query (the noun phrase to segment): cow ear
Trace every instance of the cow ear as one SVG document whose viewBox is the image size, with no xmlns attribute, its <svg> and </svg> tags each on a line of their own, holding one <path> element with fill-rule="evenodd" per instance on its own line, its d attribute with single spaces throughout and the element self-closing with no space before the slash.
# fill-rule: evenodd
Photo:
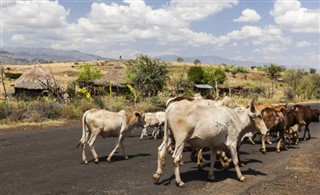
<svg viewBox="0 0 320 195">
<path fill-rule="evenodd" d="M 250 102 L 249 107 L 251 112 L 253 113 L 257 112 L 256 111 L 254 104 L 255 99 L 254 99 L 250 100 Z"/>
<path fill-rule="evenodd" d="M 142 116 L 143 115 L 139 112 L 135 112 L 135 116 L 138 117 Z"/>
</svg>

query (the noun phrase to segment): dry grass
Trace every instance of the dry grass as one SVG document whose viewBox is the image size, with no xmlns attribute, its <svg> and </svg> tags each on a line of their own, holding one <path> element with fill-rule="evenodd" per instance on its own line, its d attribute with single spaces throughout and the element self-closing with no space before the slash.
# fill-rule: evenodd
<svg viewBox="0 0 320 195">
<path fill-rule="evenodd" d="M 65 62 L 67 63 L 62 63 L 40 64 L 44 69 L 50 72 L 52 71 L 53 75 L 63 89 L 67 88 L 68 84 L 70 84 L 78 78 L 79 72 L 79 65 L 77 65 L 73 62 Z M 228 82 L 230 86 L 251 86 L 249 87 L 258 86 L 262 86 L 267 89 L 270 89 L 272 82 L 265 73 L 255 70 L 251 70 L 247 73 L 237 73 L 234 77 L 231 73 L 227 73 Z M 189 63 L 170 62 L 168 63 L 169 77 L 173 78 L 176 77 L 180 77 L 184 73 L 186 74 L 189 68 L 195 64 Z M 22 73 L 22 74 L 32 67 L 34 65 L 5 65 L 6 71 L 14 73 Z M 107 73 L 112 67 L 112 62 L 108 63 L 104 63 L 102 62 L 88 62 L 100 70 L 103 75 L 107 74 Z M 14 84 L 14 80 L 5 79 L 6 88 L 8 93 L 14 93 L 14 89 L 12 85 Z M 279 100 L 279 98 L 283 96 L 283 91 L 281 86 L 277 86 L 275 93 L 274 100 Z M 3 98 L 4 91 L 2 86 L 0 86 L 0 98 Z M 199 65 L 203 68 L 210 65 L 204 64 Z"/>
</svg>

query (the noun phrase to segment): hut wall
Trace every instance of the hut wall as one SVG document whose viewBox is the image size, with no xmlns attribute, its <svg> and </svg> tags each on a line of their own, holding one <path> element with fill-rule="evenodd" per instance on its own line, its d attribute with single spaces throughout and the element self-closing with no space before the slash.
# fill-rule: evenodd
<svg viewBox="0 0 320 195">
<path fill-rule="evenodd" d="M 34 97 L 39 97 L 44 95 L 43 91 L 45 90 L 26 89 L 22 88 L 15 88 L 15 97 L 19 98 Z"/>
</svg>

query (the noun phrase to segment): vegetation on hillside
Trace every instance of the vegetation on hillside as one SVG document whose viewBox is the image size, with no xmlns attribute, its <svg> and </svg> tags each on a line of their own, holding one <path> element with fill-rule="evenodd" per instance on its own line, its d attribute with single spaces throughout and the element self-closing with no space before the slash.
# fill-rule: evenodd
<svg viewBox="0 0 320 195">
<path fill-rule="evenodd" d="M 64 92 L 67 92 L 70 97 L 63 102 L 57 102 L 57 99 L 50 97 L 38 97 L 30 101 L 18 100 L 8 96 L 4 96 L 4 91 L 12 91 L 10 84 L 14 81 L 13 77 L 22 73 L 2 68 L 2 83 L 1 87 L 0 114 L 0 124 L 4 124 L 16 122 L 42 122 L 47 120 L 66 119 L 80 119 L 84 111 L 93 108 L 101 108 L 113 111 L 118 111 L 122 109 L 129 110 L 137 109 L 141 111 L 156 111 L 165 109 L 165 103 L 168 98 L 174 96 L 184 95 L 188 96 L 193 95 L 193 90 L 194 84 L 208 84 L 214 87 L 211 93 L 217 96 L 217 89 L 222 86 L 231 88 L 239 86 L 251 92 L 245 100 L 252 97 L 258 98 L 257 102 L 261 103 L 265 102 L 274 103 L 281 101 L 295 101 L 316 100 L 320 100 L 320 75 L 313 70 L 310 71 L 285 69 L 284 67 L 274 64 L 249 69 L 241 66 L 228 65 L 210 66 L 198 63 L 197 65 L 184 63 L 182 58 L 178 59 L 176 63 L 166 63 L 157 59 L 153 59 L 146 55 L 141 54 L 134 59 L 124 62 L 127 64 L 125 73 L 130 84 L 126 85 L 128 88 L 128 93 L 118 96 L 114 95 L 109 89 L 101 89 L 106 91 L 100 95 L 91 94 L 88 90 L 84 92 L 77 85 L 77 81 L 93 81 L 101 78 L 104 73 L 112 67 L 107 62 L 99 63 L 86 63 L 77 65 L 78 69 L 72 64 L 74 70 L 70 71 L 63 70 L 61 81 L 69 79 L 64 88 Z M 243 97 L 236 95 L 231 89 L 229 95 L 241 102 Z M 69 78 L 64 75 L 75 75 Z"/>
</svg>

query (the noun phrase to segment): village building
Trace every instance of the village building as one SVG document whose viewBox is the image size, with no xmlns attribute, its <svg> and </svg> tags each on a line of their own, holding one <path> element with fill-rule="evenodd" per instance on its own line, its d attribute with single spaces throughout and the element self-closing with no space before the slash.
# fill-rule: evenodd
<svg viewBox="0 0 320 195">
<path fill-rule="evenodd" d="M 56 90 L 60 89 L 60 87 L 57 83 L 52 74 L 43 69 L 42 65 L 37 64 L 32 68 L 24 73 L 17 79 L 13 85 L 15 92 L 14 91 L 16 97 L 28 97 L 33 96 L 31 97 L 45 96 L 49 95 L 50 90 L 54 89 Z"/>
</svg>

